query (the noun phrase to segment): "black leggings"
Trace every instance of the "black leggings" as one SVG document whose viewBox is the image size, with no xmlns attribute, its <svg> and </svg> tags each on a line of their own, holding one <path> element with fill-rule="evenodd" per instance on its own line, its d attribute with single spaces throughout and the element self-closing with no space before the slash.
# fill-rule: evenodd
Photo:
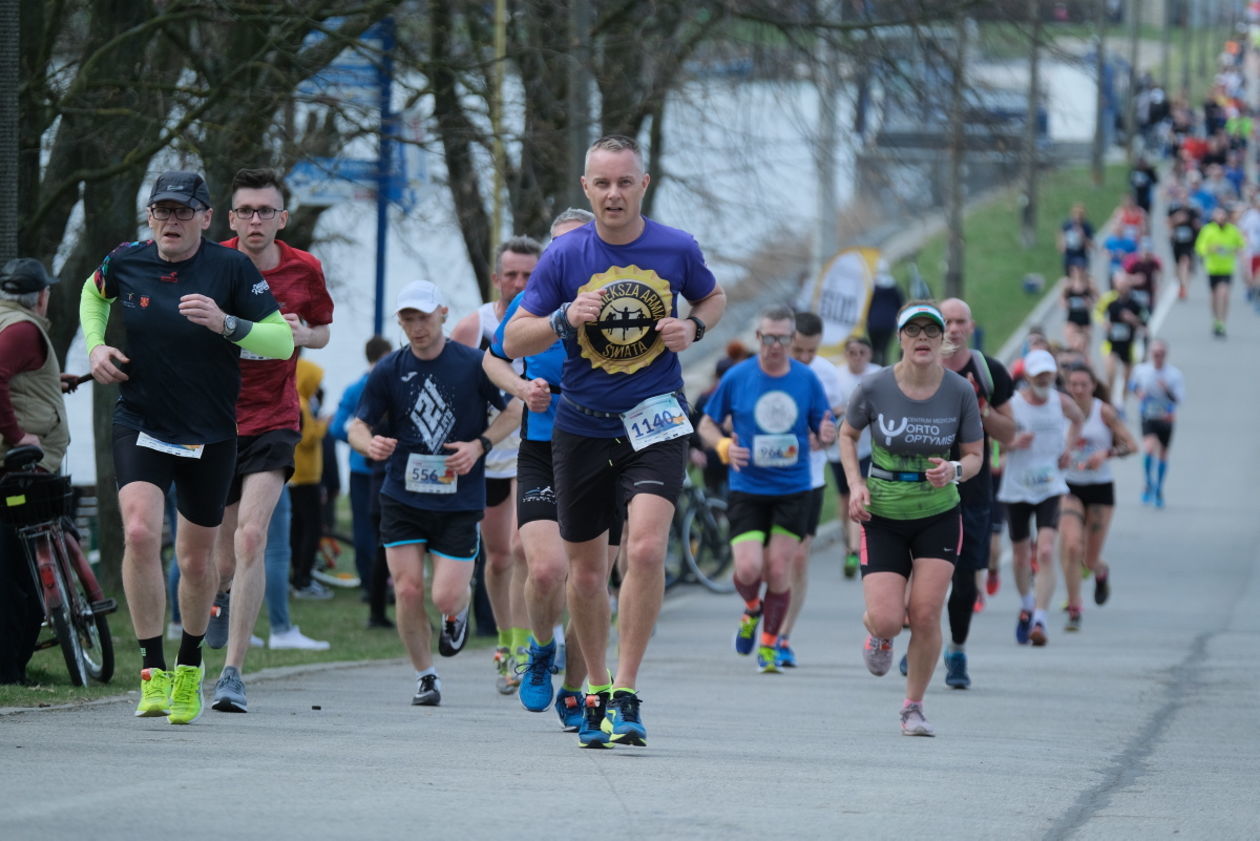
<svg viewBox="0 0 1260 841">
<path fill-rule="evenodd" d="M 313 568 L 322 531 L 321 508 L 321 486 L 317 484 L 289 485 L 291 508 L 290 542 L 292 555 L 292 585 L 299 590 L 311 585 Z"/>
</svg>

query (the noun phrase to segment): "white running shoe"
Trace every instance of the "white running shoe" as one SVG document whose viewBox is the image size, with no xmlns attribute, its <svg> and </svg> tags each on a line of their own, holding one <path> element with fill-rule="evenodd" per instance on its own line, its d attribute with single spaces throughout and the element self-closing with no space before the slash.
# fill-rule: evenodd
<svg viewBox="0 0 1260 841">
<path fill-rule="evenodd" d="M 279 632 L 273 631 L 268 642 L 268 649 L 282 649 L 305 650 L 314 651 L 326 651 L 331 647 L 329 642 L 312 639 L 303 635 L 297 625 L 293 625 L 287 631 Z"/>
<path fill-rule="evenodd" d="M 926 720 L 920 703 L 910 703 L 904 705 L 900 714 L 902 734 L 908 736 L 922 736 L 931 737 L 935 735 L 933 726 Z"/>
<path fill-rule="evenodd" d="M 173 641 L 178 642 L 182 640 L 182 635 L 183 629 L 182 624 L 173 622 L 168 622 L 165 637 L 166 641 Z"/>
</svg>

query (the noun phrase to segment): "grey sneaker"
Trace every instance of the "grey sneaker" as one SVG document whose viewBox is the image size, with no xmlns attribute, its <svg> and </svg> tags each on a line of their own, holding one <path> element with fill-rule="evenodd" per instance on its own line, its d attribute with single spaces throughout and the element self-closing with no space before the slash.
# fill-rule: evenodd
<svg viewBox="0 0 1260 841">
<path fill-rule="evenodd" d="M 440 688 L 440 680 L 436 675 L 430 674 L 417 678 L 417 690 L 411 702 L 412 705 L 425 706 L 439 706 L 441 701 Z"/>
<path fill-rule="evenodd" d="M 220 712 L 239 713 L 247 713 L 247 704 L 245 690 L 239 671 L 236 667 L 225 666 L 215 686 L 213 695 L 212 708 Z"/>
<path fill-rule="evenodd" d="M 935 735 L 934 729 L 926 719 L 920 703 L 910 703 L 903 706 L 900 714 L 902 734 L 908 736 L 922 736 L 931 737 Z"/>
<path fill-rule="evenodd" d="M 333 592 L 318 581 L 312 580 L 306 587 L 293 589 L 292 594 L 294 598 L 306 600 L 328 600 L 334 597 Z"/>
<path fill-rule="evenodd" d="M 887 673 L 891 667 L 893 655 L 893 647 L 891 639 L 881 639 L 868 635 L 863 650 L 863 659 L 869 671 L 876 676 L 881 676 Z"/>
<path fill-rule="evenodd" d="M 222 649 L 227 645 L 229 636 L 229 616 L 230 594 L 225 592 L 217 592 L 214 598 L 211 614 L 204 639 L 205 645 L 212 649 Z"/>
</svg>

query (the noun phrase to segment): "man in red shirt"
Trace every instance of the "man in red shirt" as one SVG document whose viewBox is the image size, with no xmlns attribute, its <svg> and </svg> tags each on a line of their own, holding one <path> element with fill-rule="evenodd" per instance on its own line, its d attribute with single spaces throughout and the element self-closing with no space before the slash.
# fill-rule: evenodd
<svg viewBox="0 0 1260 841">
<path fill-rule="evenodd" d="M 221 243 L 245 253 L 262 273 L 294 334 L 295 353 L 287 360 L 262 359 L 243 351 L 240 358 L 241 389 L 237 404 L 238 443 L 236 473 L 215 550 L 221 585 L 205 643 L 214 649 L 228 645 L 225 666 L 215 688 L 212 708 L 225 712 L 246 712 L 246 697 L 240 673 L 266 589 L 263 558 L 271 515 L 294 467 L 293 450 L 300 437 L 300 412 L 295 376 L 299 347 L 318 348 L 327 345 L 333 309 L 320 262 L 312 255 L 275 239 L 286 224 L 285 193 L 279 174 L 270 169 L 242 169 L 233 180 L 229 224 L 238 236 Z M 279 647 L 273 632 L 272 647 Z"/>
</svg>

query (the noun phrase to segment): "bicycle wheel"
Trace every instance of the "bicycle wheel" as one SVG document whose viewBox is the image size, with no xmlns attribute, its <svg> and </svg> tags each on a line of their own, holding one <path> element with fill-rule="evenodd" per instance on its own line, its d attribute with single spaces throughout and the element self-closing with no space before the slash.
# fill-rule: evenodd
<svg viewBox="0 0 1260 841">
<path fill-rule="evenodd" d="M 734 583 L 726 574 L 731 561 L 731 552 L 729 542 L 729 526 L 725 516 L 726 502 L 719 499 L 707 499 L 703 505 L 689 510 L 684 520 L 684 545 L 688 567 L 694 578 L 712 592 L 726 594 L 734 591 Z"/>
<path fill-rule="evenodd" d="M 92 679 L 107 684 L 112 678 L 115 666 L 111 632 L 105 615 L 117 608 L 113 599 L 106 599 L 75 537 L 67 532 L 62 534 L 66 575 L 72 612 L 72 618 L 86 672 Z"/>
<path fill-rule="evenodd" d="M 343 588 L 352 588 L 360 586 L 361 581 L 355 570 L 355 558 L 353 541 L 342 535 L 331 533 L 321 535 L 316 556 L 316 562 L 311 576 L 327 586 Z"/>
<path fill-rule="evenodd" d="M 681 519 L 676 515 L 671 522 L 669 528 L 669 537 L 664 565 L 665 587 L 667 591 L 684 580 L 687 566 Z"/>
<path fill-rule="evenodd" d="M 64 576 L 64 568 L 54 552 L 52 537 L 45 532 L 32 537 L 32 549 L 46 589 L 45 594 L 46 609 L 73 685 L 77 687 L 85 686 L 88 681 L 88 673 L 75 623 L 70 590 Z M 50 578 L 53 592 L 48 592 Z"/>
</svg>

